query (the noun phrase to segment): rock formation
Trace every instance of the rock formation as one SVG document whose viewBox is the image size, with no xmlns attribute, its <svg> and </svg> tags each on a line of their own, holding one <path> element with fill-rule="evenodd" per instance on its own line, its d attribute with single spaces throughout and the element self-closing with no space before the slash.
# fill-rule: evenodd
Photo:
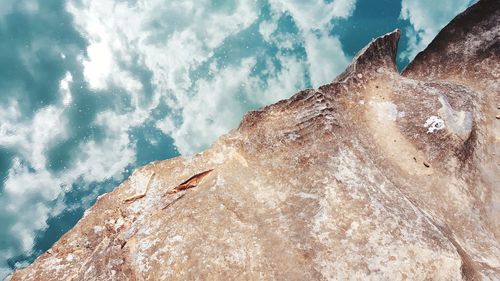
<svg viewBox="0 0 500 281">
<path fill-rule="evenodd" d="M 30 266 L 11 275 L 9 280 L 462 280 L 500 280 L 500 183 L 499 154 L 500 120 L 495 119 L 500 103 L 500 0 L 482 0 L 454 19 L 400 75 L 394 65 L 400 31 L 395 31 L 375 39 L 357 55 L 350 66 L 331 83 L 320 88 L 301 91 L 288 99 L 247 114 L 239 127 L 221 138 L 209 149 L 192 157 L 155 162 L 135 171 L 132 176 L 113 191 L 100 197 L 75 227 Z"/>
</svg>

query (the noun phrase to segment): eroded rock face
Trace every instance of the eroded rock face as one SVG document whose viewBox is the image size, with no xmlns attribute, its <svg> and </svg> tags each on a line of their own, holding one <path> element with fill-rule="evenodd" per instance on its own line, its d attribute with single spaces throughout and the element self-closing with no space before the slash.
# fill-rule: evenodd
<svg viewBox="0 0 500 281">
<path fill-rule="evenodd" d="M 395 31 L 374 40 L 357 56 L 347 70 L 331 83 L 316 90 L 305 90 L 284 101 L 247 114 L 239 127 L 221 138 L 209 150 L 189 158 L 180 158 L 152 163 L 140 169 L 112 192 L 101 197 L 76 226 L 30 266 L 14 273 L 10 280 L 373 280 L 500 280 L 500 218 L 499 123 L 495 118 L 500 92 L 499 1 L 482 0 L 452 21 L 401 75 L 396 70 L 394 62 L 400 31 Z"/>
</svg>

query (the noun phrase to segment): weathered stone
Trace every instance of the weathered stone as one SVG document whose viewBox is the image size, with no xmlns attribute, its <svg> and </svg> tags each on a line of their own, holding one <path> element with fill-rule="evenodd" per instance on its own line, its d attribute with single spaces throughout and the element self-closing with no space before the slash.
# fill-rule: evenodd
<svg viewBox="0 0 500 281">
<path fill-rule="evenodd" d="M 330 84 L 298 93 L 289 99 L 247 114 L 239 127 L 221 138 L 208 150 L 189 158 L 180 158 L 152 163 L 140 169 L 113 191 L 101 197 L 76 226 L 30 266 L 14 273 L 10 280 L 368 280 L 500 280 L 500 219 L 499 121 L 495 119 L 500 89 L 500 1 L 482 0 L 452 21 L 420 55 L 400 74 L 396 71 L 395 60 L 399 30 L 375 39 L 358 54 L 351 65 Z"/>
</svg>

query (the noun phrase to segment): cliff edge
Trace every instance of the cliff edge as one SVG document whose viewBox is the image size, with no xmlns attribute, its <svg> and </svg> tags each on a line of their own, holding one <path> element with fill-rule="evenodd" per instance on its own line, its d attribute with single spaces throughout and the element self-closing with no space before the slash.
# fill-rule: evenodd
<svg viewBox="0 0 500 281">
<path fill-rule="evenodd" d="M 500 148 L 500 120 L 496 119 L 500 104 L 500 0 L 481 0 L 453 20 L 400 75 L 394 63 L 400 34 L 397 30 L 375 39 L 357 55 L 349 67 L 331 83 L 316 89 L 304 90 L 288 99 L 247 114 L 238 128 L 223 136 L 209 149 L 192 157 L 155 162 L 139 169 L 113 191 L 100 197 L 75 227 L 31 265 L 12 274 L 7 280 L 352 280 L 500 280 Z"/>
</svg>

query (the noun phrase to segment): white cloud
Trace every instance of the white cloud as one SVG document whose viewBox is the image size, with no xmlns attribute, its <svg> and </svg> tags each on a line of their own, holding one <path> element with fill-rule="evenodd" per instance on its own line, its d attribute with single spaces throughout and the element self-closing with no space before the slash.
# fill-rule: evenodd
<svg viewBox="0 0 500 281">
<path fill-rule="evenodd" d="M 164 121 L 160 128 L 171 134 L 179 151 L 185 154 L 190 154 L 198 151 L 204 148 L 212 142 L 219 136 L 237 125 L 241 117 L 245 111 L 243 101 L 237 97 L 237 93 L 242 90 L 242 85 L 248 78 L 255 63 L 255 59 L 245 59 L 238 67 L 229 67 L 218 72 L 214 80 L 199 80 L 196 84 L 196 93 L 191 100 L 183 105 L 182 124 L 174 130 L 169 129 L 169 124 L 173 121 Z"/>
<path fill-rule="evenodd" d="M 443 0 L 439 1 L 427 0 L 416 1 L 412 0 L 402 0 L 402 7 L 400 17 L 404 20 L 408 20 L 413 27 L 405 32 L 409 40 L 409 46 L 407 50 L 402 53 L 402 57 L 412 60 L 418 52 L 422 51 L 432 40 L 443 27 L 454 17 L 476 1 L 474 0 Z"/>
<path fill-rule="evenodd" d="M 259 26 L 259 32 L 263 37 L 265 41 L 271 41 L 271 35 L 277 30 L 278 26 L 278 24 L 276 18 L 271 19 L 273 20 L 265 21 L 261 22 Z"/>
<path fill-rule="evenodd" d="M 82 145 L 80 157 L 75 163 L 75 167 L 67 172 L 74 180 L 81 176 L 86 183 L 99 182 L 110 179 L 121 180 L 121 174 L 128 165 L 134 163 L 136 155 L 135 146 L 130 140 L 127 133 L 123 133 L 116 136 L 108 138 L 101 142 L 90 141 Z"/>
<path fill-rule="evenodd" d="M 58 197 L 59 191 L 58 180 L 45 170 L 32 171 L 16 157 L 5 181 L 5 189 L 0 200 L 1 206 L 0 208 L 3 214 L 9 214 L 15 218 L 15 224 L 6 226 L 13 237 L 20 242 L 20 245 L 11 245 L 12 248 L 23 252 L 30 251 L 33 246 L 35 235 L 35 231 L 46 227 L 46 221 L 49 215 L 50 209 L 44 206 L 48 202 Z"/>
<path fill-rule="evenodd" d="M 161 1 L 157 0 L 143 1 L 138 1 L 134 4 L 124 3 L 116 3 L 112 0 L 94 1 L 86 0 L 81 5 L 71 2 L 68 6 L 68 10 L 74 15 L 77 25 L 90 41 L 89 50 L 96 49 L 96 57 L 100 54 L 108 54 L 108 47 L 111 54 L 105 57 L 112 57 L 116 61 L 130 61 L 132 57 L 137 56 L 147 69 L 151 70 L 153 74 L 153 83 L 162 91 L 186 91 L 192 82 L 189 76 L 189 71 L 211 57 L 212 50 L 220 45 L 225 38 L 249 26 L 257 18 L 255 1 L 238 1 L 236 7 L 228 12 L 210 9 L 211 4 L 208 0 L 192 2 L 188 1 Z M 90 81 L 107 81 L 114 78 L 111 75 L 116 75 L 118 69 L 107 70 L 112 67 L 105 67 L 105 71 L 99 72 L 88 71 L 93 73 Z M 105 86 L 103 82 L 97 85 Z M 98 69 L 99 62 L 95 62 Z M 124 79 L 115 79 L 123 82 Z M 89 57 L 89 61 L 95 61 Z"/>
<path fill-rule="evenodd" d="M 70 89 L 70 85 L 73 80 L 73 78 L 70 72 L 67 72 L 63 79 L 60 82 L 59 91 L 61 95 L 62 104 L 65 106 L 69 106 L 71 103 L 73 98 Z"/>
<path fill-rule="evenodd" d="M 174 131 L 175 129 L 175 125 L 173 119 L 168 117 L 161 120 L 159 120 L 155 123 L 155 127 L 162 131 L 163 133 L 167 135 L 171 135 Z"/>
<path fill-rule="evenodd" d="M 32 249 L 34 240 L 34 230 L 42 229 L 46 227 L 46 220 L 48 219 L 49 209 L 45 204 L 41 203 L 29 204 L 29 207 L 26 204 L 22 210 L 18 209 L 16 210 L 22 212 L 16 216 L 16 223 L 11 227 L 10 231 L 13 236 L 20 240 L 21 244 L 21 251 L 28 251 Z"/>
<path fill-rule="evenodd" d="M 65 108 L 71 100 L 71 95 L 69 87 L 72 80 L 71 74 L 67 73 L 59 83 L 61 99 L 60 103 L 44 107 L 35 112 L 31 118 L 26 118 L 22 113 L 16 100 L 9 101 L 4 109 L 0 111 L 0 147 L 9 149 L 15 152 L 16 156 L 13 160 L 4 183 L 4 189 L 0 197 L 0 213 L 15 218 L 14 223 L 5 225 L 4 233 L 9 233 L 13 239 L 18 241 L 18 245 L 12 244 L 3 254 L 7 255 L 19 251 L 28 251 L 32 248 L 35 236 L 35 231 L 46 227 L 46 221 L 49 216 L 50 210 L 47 203 L 57 198 L 61 193 L 61 184 L 66 180 L 55 176 L 48 170 L 47 152 L 57 143 L 68 137 L 68 120 L 65 114 Z M 1 256 L 4 260 L 9 257 Z"/>
<path fill-rule="evenodd" d="M 337 0 L 332 3 L 333 13 L 335 17 L 343 18 L 347 18 L 351 16 L 354 11 L 356 4 L 356 0 Z"/>
<path fill-rule="evenodd" d="M 50 148 L 52 144 L 66 136 L 66 127 L 67 121 L 65 116 L 63 115 L 64 109 L 56 106 L 48 106 L 37 111 L 34 115 L 33 119 L 29 120 L 23 121 L 16 101 L 11 101 L 5 114 L 0 114 L 0 146 L 11 148 L 15 148 L 21 154 L 30 162 L 34 169 L 43 169 L 46 164 L 45 152 Z"/>
<path fill-rule="evenodd" d="M 135 144 L 131 142 L 129 135 L 130 129 L 141 124 L 147 116 L 145 112 L 138 110 L 132 113 L 126 114 L 119 114 L 112 111 L 106 111 L 101 113 L 97 116 L 95 124 L 106 129 L 106 137 L 102 142 L 97 142 L 93 140 L 83 143 L 79 149 L 80 153 L 76 161 L 73 169 L 66 173 L 74 178 L 82 176 L 85 182 L 98 182 L 114 178 L 115 180 L 119 180 L 124 169 L 130 164 L 135 162 L 136 155 Z"/>
<path fill-rule="evenodd" d="M 63 114 L 63 109 L 53 106 L 47 106 L 39 111 L 32 120 L 29 129 L 25 131 L 30 135 L 25 135 L 30 141 L 30 148 L 25 149 L 31 151 L 29 159 L 35 169 L 43 169 L 46 164 L 45 154 L 48 149 L 59 140 L 65 138 L 67 133 L 66 129 L 67 125 L 67 118 Z"/>
<path fill-rule="evenodd" d="M 344 68 L 348 65 L 349 61 L 347 57 L 344 53 L 339 39 L 336 37 L 324 35 L 318 35 L 310 33 L 306 35 L 305 44 L 308 56 L 310 67 L 310 72 L 312 83 L 315 87 L 331 82 L 338 74 L 342 72 Z"/>
<path fill-rule="evenodd" d="M 100 89 L 107 88 L 107 80 L 109 75 L 111 75 L 113 68 L 113 62 L 112 57 L 113 55 L 108 45 L 104 42 L 99 42 L 90 45 L 87 49 L 89 59 L 83 62 L 84 70 L 84 74 L 86 79 L 92 88 L 96 89 Z"/>
<path fill-rule="evenodd" d="M 247 91 L 249 100 L 250 100 L 257 104 L 270 104 L 289 97 L 299 89 L 304 89 L 306 86 L 304 77 L 308 67 L 307 64 L 292 56 L 286 56 L 280 53 L 276 58 L 278 59 L 281 66 L 281 71 L 275 71 L 271 65 L 267 68 L 273 70 L 269 73 L 272 77 L 266 83 L 262 83 L 262 81 L 255 81 L 255 80 L 248 84 Z"/>
<path fill-rule="evenodd" d="M 335 18 L 347 18 L 351 15 L 355 8 L 356 0 L 336 0 L 330 3 L 328 3 L 323 0 L 306 1 L 298 0 L 271 0 L 270 2 L 275 10 L 282 13 L 287 12 L 292 16 L 295 22 L 301 30 L 313 30 L 317 29 L 322 30 Z"/>
<path fill-rule="evenodd" d="M 276 13 L 286 13 L 292 16 L 300 31 L 301 40 L 303 43 L 307 54 L 309 69 L 311 76 L 311 81 L 314 87 L 318 87 L 331 81 L 347 66 L 349 60 L 343 51 L 340 41 L 336 36 L 329 34 L 332 25 L 337 18 L 347 18 L 351 16 L 355 8 L 356 0 L 336 0 L 330 3 L 320 0 L 312 1 L 301 1 L 297 0 L 277 1 L 271 0 L 270 2 Z M 269 37 L 268 32 L 265 28 L 262 31 L 264 38 Z M 292 44 L 288 43 L 284 46 L 288 47 Z"/>
<path fill-rule="evenodd" d="M 13 212 L 21 205 L 28 202 L 32 199 L 32 196 L 39 196 L 44 199 L 52 200 L 58 195 L 59 187 L 57 186 L 55 178 L 47 171 L 43 169 L 32 171 L 24 164 L 23 164 L 19 158 L 14 158 L 12 166 L 9 170 L 8 176 L 5 182 L 5 193 L 12 198 L 17 198 L 6 205 L 6 209 Z"/>
<path fill-rule="evenodd" d="M 228 125 L 236 122 L 243 113 L 243 108 L 228 120 L 218 117 L 219 122 L 208 121 L 215 112 L 216 105 L 223 97 L 219 94 L 232 95 L 232 85 L 214 85 L 213 89 L 208 90 L 208 82 L 193 80 L 190 74 L 192 70 L 213 58 L 213 51 L 220 46 L 226 38 L 246 28 L 256 20 L 258 10 L 254 1 L 227 2 L 228 6 L 218 10 L 211 9 L 211 1 L 172 1 L 166 2 L 157 0 L 149 1 L 138 1 L 133 4 L 108 1 L 83 1 L 82 5 L 70 1 L 68 9 L 74 16 L 78 27 L 90 41 L 88 52 L 89 57 L 84 62 L 86 77 L 90 85 L 96 88 L 103 89 L 113 84 L 119 86 L 133 78 L 121 79 L 118 74 L 126 72 L 122 69 L 117 69 L 117 65 L 130 63 L 130 57 L 136 58 L 135 63 L 152 73 L 152 82 L 154 86 L 154 92 L 150 102 L 145 108 L 137 102 L 133 104 L 133 111 L 115 124 L 110 117 L 105 122 L 111 131 L 115 127 L 130 123 L 129 118 L 137 119 L 138 112 L 144 113 L 142 121 L 147 120 L 148 112 L 159 104 L 160 99 L 164 99 L 170 108 L 182 112 L 182 125 L 173 131 L 171 118 L 156 123 L 166 133 L 171 133 L 179 147 L 180 151 L 191 152 L 204 146 L 228 129 Z M 140 86 L 128 90 L 126 94 L 138 100 L 142 94 Z M 191 143 L 185 143 L 185 136 L 196 133 L 196 137 L 188 138 Z M 196 92 L 192 91 L 193 86 L 201 89 Z M 108 59 L 113 60 L 99 59 L 101 54 Z M 199 129 L 205 125 L 205 130 Z"/>
</svg>

